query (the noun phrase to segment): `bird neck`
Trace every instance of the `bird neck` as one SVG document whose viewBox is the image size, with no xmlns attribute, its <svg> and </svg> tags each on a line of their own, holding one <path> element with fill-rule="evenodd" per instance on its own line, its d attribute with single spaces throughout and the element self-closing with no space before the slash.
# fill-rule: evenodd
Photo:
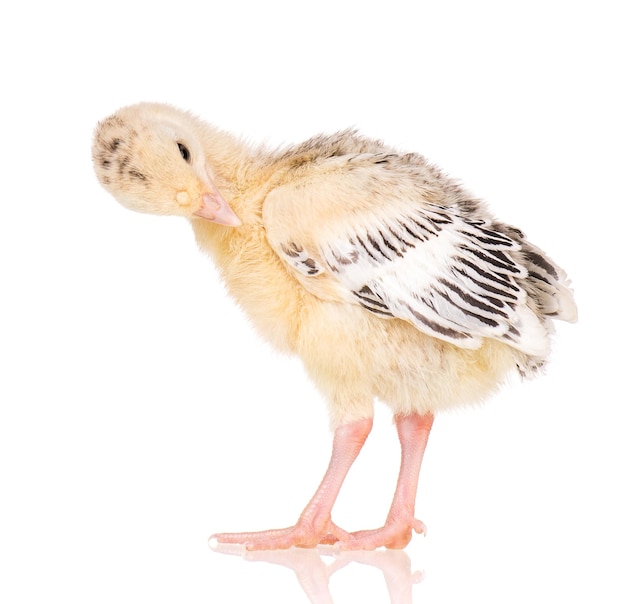
<svg viewBox="0 0 626 604">
<path fill-rule="evenodd" d="M 278 257 L 267 243 L 265 229 L 260 220 L 248 223 L 244 218 L 242 226 L 232 228 L 193 218 L 192 224 L 198 246 L 212 258 L 223 282 L 230 294 L 249 317 L 260 334 L 278 349 L 288 352 L 293 352 L 300 324 L 295 320 L 300 310 L 300 300 L 299 287 L 295 280 L 283 270 Z"/>
</svg>

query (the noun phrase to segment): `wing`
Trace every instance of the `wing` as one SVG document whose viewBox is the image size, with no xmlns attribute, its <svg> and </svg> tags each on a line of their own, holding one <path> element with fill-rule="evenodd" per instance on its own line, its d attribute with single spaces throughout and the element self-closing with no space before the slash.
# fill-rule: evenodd
<svg viewBox="0 0 626 604">
<path fill-rule="evenodd" d="M 388 167 L 380 173 L 374 162 L 346 172 L 327 174 L 319 179 L 309 179 L 305 185 L 283 187 L 268 196 L 264 216 L 270 244 L 305 288 L 318 296 L 357 304 L 379 317 L 405 320 L 424 333 L 464 348 L 477 349 L 485 337 L 499 339 L 531 355 L 543 355 L 548 349 L 547 329 L 527 303 L 527 293 L 522 285 L 528 274 L 526 267 L 515 259 L 522 246 L 501 231 L 495 230 L 479 211 L 469 212 L 458 203 L 444 204 L 444 198 L 450 194 L 443 191 L 439 200 L 431 182 L 428 186 L 403 172 L 390 176 Z"/>
</svg>

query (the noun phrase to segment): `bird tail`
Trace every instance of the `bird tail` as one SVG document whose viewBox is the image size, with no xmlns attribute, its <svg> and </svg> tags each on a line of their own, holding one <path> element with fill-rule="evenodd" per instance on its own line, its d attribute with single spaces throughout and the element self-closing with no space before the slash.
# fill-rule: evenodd
<svg viewBox="0 0 626 604">
<path fill-rule="evenodd" d="M 528 274 L 524 284 L 534 310 L 540 319 L 557 319 L 573 323 L 577 321 L 578 313 L 570 282 L 565 271 L 561 268 L 539 248 L 527 241 L 523 233 L 515 228 L 506 226 L 507 235 L 520 244 L 521 248 L 516 254 L 516 259 L 527 268 Z"/>
</svg>

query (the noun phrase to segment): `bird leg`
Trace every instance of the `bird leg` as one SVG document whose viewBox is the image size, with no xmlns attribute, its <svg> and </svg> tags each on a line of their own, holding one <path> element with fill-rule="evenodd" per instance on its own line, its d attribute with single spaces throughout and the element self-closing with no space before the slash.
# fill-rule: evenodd
<svg viewBox="0 0 626 604">
<path fill-rule="evenodd" d="M 222 533 L 213 535 L 211 539 L 221 543 L 233 543 L 244 544 L 247 550 L 286 549 L 293 546 L 304 547 L 314 547 L 319 544 L 333 544 L 337 542 L 351 539 L 350 534 L 336 526 L 331 520 L 331 511 L 346 476 L 371 430 L 373 418 L 366 418 L 343 425 L 335 430 L 331 459 L 326 473 L 313 497 L 307 505 L 294 526 L 283 529 L 244 533 Z"/>
<path fill-rule="evenodd" d="M 414 518 L 415 501 L 421 464 L 434 418 L 432 414 L 425 415 L 412 414 L 395 416 L 395 420 L 401 447 L 401 465 L 395 494 L 384 526 L 378 529 L 354 532 L 348 540 L 340 540 L 336 547 L 346 550 L 374 549 L 383 546 L 394 549 L 404 548 L 411 541 L 413 529 L 418 533 L 426 533 L 426 527 L 422 522 Z"/>
</svg>

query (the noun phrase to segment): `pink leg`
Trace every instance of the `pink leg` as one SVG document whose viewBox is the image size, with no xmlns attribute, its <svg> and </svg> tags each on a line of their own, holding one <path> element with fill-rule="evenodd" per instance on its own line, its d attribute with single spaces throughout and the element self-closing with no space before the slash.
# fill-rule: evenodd
<svg viewBox="0 0 626 604">
<path fill-rule="evenodd" d="M 373 549 L 384 546 L 395 549 L 404 547 L 411 541 L 413 529 L 418 533 L 425 533 L 426 527 L 422 522 L 414 518 L 414 510 L 419 474 L 424 453 L 433 421 L 433 415 L 424 415 L 412 414 L 407 416 L 396 416 L 395 420 L 401 446 L 401 465 L 396 489 L 390 510 L 384 526 L 378 529 L 352 533 L 351 539 L 341 541 L 338 545 L 341 549 L 359 550 L 364 549 Z"/>
<path fill-rule="evenodd" d="M 326 473 L 315 494 L 302 513 L 295 526 L 284 529 L 245 533 L 222 533 L 211 536 L 219 543 L 233 543 L 244 544 L 248 550 L 284 549 L 292 546 L 307 547 L 314 547 L 320 543 L 331 544 L 344 539 L 350 539 L 350 534 L 336 526 L 331 520 L 331 511 L 348 471 L 359 453 L 372 427 L 372 419 L 368 418 L 340 426 L 334 433 L 332 457 Z"/>
</svg>

